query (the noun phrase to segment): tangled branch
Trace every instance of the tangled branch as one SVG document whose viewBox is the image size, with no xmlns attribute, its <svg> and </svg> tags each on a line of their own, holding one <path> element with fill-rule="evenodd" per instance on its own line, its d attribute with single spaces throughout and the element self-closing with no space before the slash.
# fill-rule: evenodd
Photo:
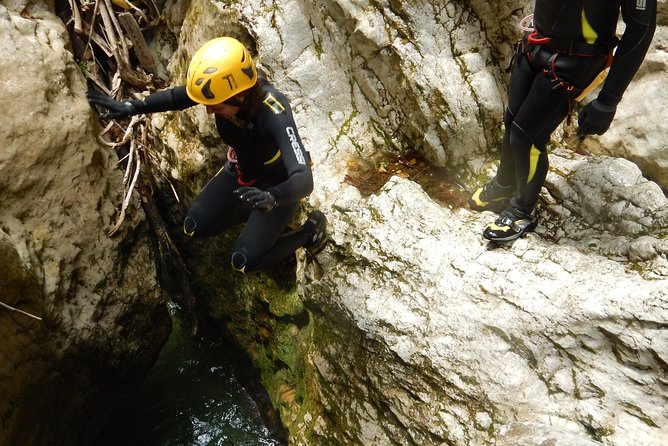
<svg viewBox="0 0 668 446">
<path fill-rule="evenodd" d="M 163 22 L 158 8 L 152 0 L 141 0 L 141 8 L 134 3 L 126 0 L 69 0 L 69 11 L 63 11 L 64 20 L 72 38 L 75 57 L 84 74 L 92 84 L 114 99 L 120 100 L 159 88 L 165 83 L 158 76 L 157 64 L 142 33 L 154 29 Z M 124 164 L 125 172 L 123 184 L 124 191 L 117 222 L 108 235 L 117 234 L 123 223 L 130 200 L 141 174 L 151 173 L 150 169 L 143 168 L 141 161 L 151 159 L 148 153 L 150 145 L 146 143 L 149 120 L 148 116 L 134 116 L 125 127 L 120 123 L 110 119 L 98 138 L 99 142 L 116 150 L 119 155 L 119 164 Z"/>
<path fill-rule="evenodd" d="M 12 306 L 0 301 L 0 306 L 12 311 L 17 312 L 19 313 L 30 317 L 41 321 L 43 319 L 30 313 Z"/>
<path fill-rule="evenodd" d="M 116 100 L 122 100 L 161 88 L 165 83 L 158 75 L 157 65 L 145 39 L 144 32 L 153 30 L 162 23 L 161 11 L 153 0 L 68 0 L 69 10 L 59 12 L 69 31 L 73 45 L 74 55 L 86 77 L 95 87 Z M 153 195 L 153 172 L 160 172 L 160 168 L 152 169 L 151 163 L 157 164 L 150 155 L 150 118 L 145 115 L 131 117 L 127 124 L 101 116 L 105 129 L 97 136 L 98 142 L 117 151 L 120 166 L 124 168 L 123 197 L 116 222 L 109 235 L 118 234 L 126 217 L 126 212 L 134 194 L 138 196 L 158 246 L 158 255 L 164 271 L 168 271 L 176 278 L 185 307 L 192 336 L 197 334 L 196 300 L 190 288 L 188 270 L 162 219 Z"/>
</svg>

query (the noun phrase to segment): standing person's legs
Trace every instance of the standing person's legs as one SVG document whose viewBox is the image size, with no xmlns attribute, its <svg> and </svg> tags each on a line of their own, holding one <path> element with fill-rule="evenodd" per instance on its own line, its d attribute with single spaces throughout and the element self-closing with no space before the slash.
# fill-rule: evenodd
<svg viewBox="0 0 668 446">
<path fill-rule="evenodd" d="M 516 190 L 515 169 L 515 153 L 511 144 L 511 129 L 517 112 L 528 95 L 534 80 L 539 71 L 531 64 L 528 54 L 524 52 L 525 44 L 518 44 L 517 53 L 513 65 L 508 93 L 508 105 L 504 114 L 504 132 L 501 149 L 500 163 L 495 176 L 492 180 L 477 189 L 470 197 L 468 203 L 471 209 L 479 211 L 487 210 L 497 212 L 502 211 Z"/>
<path fill-rule="evenodd" d="M 549 168 L 547 145 L 553 132 L 568 115 L 572 100 L 593 80 L 605 64 L 606 55 L 587 57 L 559 55 L 540 49 L 532 53 L 535 57 L 533 63 L 545 69 L 535 78 L 528 94 L 517 113 L 510 129 L 509 142 L 515 157 L 515 171 L 516 191 L 508 206 L 494 223 L 487 226 L 483 232 L 485 238 L 496 241 L 507 241 L 516 239 L 534 228 L 538 220 L 535 207 Z"/>
<path fill-rule="evenodd" d="M 587 87 L 604 67 L 607 59 L 607 55 L 585 56 L 570 56 L 563 54 L 555 54 L 551 51 L 539 50 L 534 53 L 534 63 L 545 68 L 534 80 L 528 95 L 517 112 L 510 133 L 510 145 L 515 155 L 515 175 L 517 191 L 510 204 L 530 214 L 538 200 L 539 194 L 547 174 L 549 165 L 547 153 L 547 146 L 554 131 L 568 115 L 575 98 L 583 89 Z"/>
<path fill-rule="evenodd" d="M 535 78 L 529 93 L 519 110 L 509 130 L 509 143 L 515 155 L 515 193 L 506 207 L 496 220 L 484 229 L 483 237 L 492 241 L 508 241 L 515 240 L 536 227 L 538 218 L 534 208 L 549 167 L 546 148 L 551 133 L 567 115 L 569 100 L 567 96 L 552 91 L 550 79 L 540 74 Z"/>
</svg>

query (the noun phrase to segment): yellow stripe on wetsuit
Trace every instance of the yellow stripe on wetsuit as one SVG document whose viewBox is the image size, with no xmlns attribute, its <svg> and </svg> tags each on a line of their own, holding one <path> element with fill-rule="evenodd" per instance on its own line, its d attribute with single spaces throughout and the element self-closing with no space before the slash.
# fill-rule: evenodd
<svg viewBox="0 0 668 446">
<path fill-rule="evenodd" d="M 529 184 L 535 175 L 541 153 L 536 147 L 535 145 L 532 145 L 530 152 L 530 162 L 528 176 L 527 180 L 527 184 Z"/>
<path fill-rule="evenodd" d="M 598 37 L 597 33 L 591 25 L 588 20 L 586 16 L 585 10 L 583 8 L 581 15 L 582 33 L 587 43 L 591 44 L 595 43 Z"/>
<path fill-rule="evenodd" d="M 271 164 L 277 160 L 278 160 L 281 155 L 281 151 L 279 148 L 276 153 L 272 158 L 267 161 L 266 161 L 262 164 L 267 165 Z"/>
</svg>

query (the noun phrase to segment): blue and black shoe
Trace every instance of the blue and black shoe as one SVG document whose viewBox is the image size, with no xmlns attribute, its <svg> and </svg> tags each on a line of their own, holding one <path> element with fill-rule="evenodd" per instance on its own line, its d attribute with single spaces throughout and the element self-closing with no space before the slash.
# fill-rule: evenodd
<svg viewBox="0 0 668 446">
<path fill-rule="evenodd" d="M 527 213 L 517 208 L 513 207 L 509 207 L 501 213 L 494 223 L 487 225 L 483 232 L 483 237 L 488 240 L 495 242 L 506 242 L 514 240 L 524 236 L 527 232 L 532 231 L 536 228 L 538 221 L 538 213 L 534 209 L 531 213 Z"/>
<path fill-rule="evenodd" d="M 476 190 L 471 196 L 468 201 L 469 206 L 472 210 L 479 211 L 490 211 L 498 213 L 504 209 L 514 194 L 515 190 L 514 186 L 501 186 L 494 177 L 492 180 Z"/>
<path fill-rule="evenodd" d="M 309 233 L 309 237 L 307 243 L 303 246 L 308 252 L 314 255 L 321 251 L 322 251 L 328 240 L 327 233 L 327 220 L 324 214 L 318 210 L 314 210 L 309 215 L 306 222 L 304 223 L 304 227 Z"/>
</svg>

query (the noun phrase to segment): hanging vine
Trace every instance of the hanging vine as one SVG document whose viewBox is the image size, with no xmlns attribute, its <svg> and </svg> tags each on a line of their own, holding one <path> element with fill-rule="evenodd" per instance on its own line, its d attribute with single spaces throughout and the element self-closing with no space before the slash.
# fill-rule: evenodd
<svg viewBox="0 0 668 446">
<path fill-rule="evenodd" d="M 61 4 L 59 14 L 70 34 L 75 59 L 88 81 L 90 88 L 98 90 L 116 100 L 125 100 L 129 97 L 141 97 L 142 93 L 155 91 L 166 86 L 166 82 L 159 77 L 157 64 L 144 36 L 163 24 L 161 13 L 162 4 L 161 0 L 67 0 L 67 4 Z M 164 223 L 153 195 L 156 182 L 153 176 L 160 171 L 158 164 L 151 152 L 150 117 L 146 115 L 136 115 L 129 119 L 117 120 L 100 114 L 103 130 L 97 137 L 99 142 L 115 150 L 119 159 L 118 164 L 124 169 L 123 194 L 116 223 L 109 233 L 110 237 L 118 234 L 123 225 L 128 207 L 136 190 L 156 242 L 161 270 L 177 283 L 190 327 L 191 335 L 196 335 L 198 326 L 196 311 L 196 300 L 191 290 L 188 270 Z"/>
</svg>

